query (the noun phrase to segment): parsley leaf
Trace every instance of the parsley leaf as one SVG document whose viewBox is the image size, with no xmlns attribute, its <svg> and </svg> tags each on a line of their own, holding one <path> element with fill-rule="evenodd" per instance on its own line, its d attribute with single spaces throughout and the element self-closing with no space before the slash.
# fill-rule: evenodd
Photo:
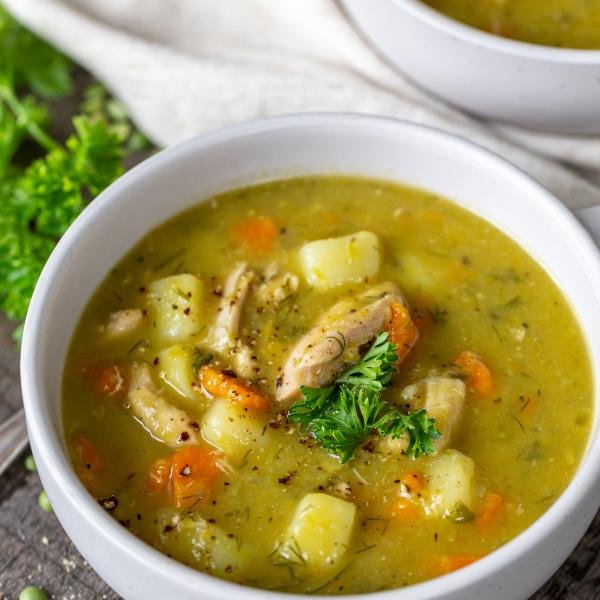
<svg viewBox="0 0 600 600">
<path fill-rule="evenodd" d="M 381 391 L 390 385 L 392 372 L 397 358 L 395 345 L 389 341 L 389 333 L 380 333 L 371 347 L 361 360 L 339 376 L 334 385 L 324 388 L 301 387 L 303 399 L 292 406 L 288 413 L 288 418 L 310 431 L 320 446 L 338 456 L 341 462 L 346 462 L 354 456 L 357 447 L 371 435 L 377 433 L 384 437 L 399 438 L 406 433 L 409 441 L 406 453 L 414 458 L 434 452 L 433 441 L 440 435 L 435 426 L 435 419 L 429 419 L 425 410 L 414 411 L 404 414 L 381 398 Z"/>
<path fill-rule="evenodd" d="M 2 199 L 0 203 L 0 310 L 16 322 L 25 318 L 32 292 L 45 262 L 63 233 L 89 202 L 123 172 L 126 153 L 144 147 L 145 140 L 132 126 L 120 105 L 109 97 L 98 83 L 87 93 L 81 115 L 72 118 L 73 132 L 63 144 L 53 138 L 48 131 L 51 121 L 51 106 L 48 102 L 64 96 L 72 91 L 71 62 L 59 52 L 15 22 L 6 11 L 0 7 L 0 192 Z M 38 158 L 28 164 L 22 159 L 32 154 Z M 20 337 L 20 329 L 16 329 L 15 338 Z M 25 153 L 20 150 L 27 145 Z"/>
</svg>

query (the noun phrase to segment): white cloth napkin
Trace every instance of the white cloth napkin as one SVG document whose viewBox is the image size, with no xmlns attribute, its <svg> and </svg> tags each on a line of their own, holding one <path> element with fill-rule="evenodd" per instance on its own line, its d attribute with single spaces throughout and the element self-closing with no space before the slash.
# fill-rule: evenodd
<svg viewBox="0 0 600 600">
<path fill-rule="evenodd" d="M 18 19 L 91 71 L 127 106 L 140 129 L 159 145 L 170 145 L 192 135 L 232 122 L 283 113 L 306 111 L 351 111 L 377 113 L 416 121 L 451 131 L 493 150 L 520 166 L 573 208 L 600 204 L 600 189 L 591 180 L 600 184 L 600 137 L 555 136 L 484 123 L 462 113 L 426 95 L 380 59 L 357 32 L 334 0 L 1 0 Z M 584 171 L 587 178 L 575 174 Z"/>
</svg>

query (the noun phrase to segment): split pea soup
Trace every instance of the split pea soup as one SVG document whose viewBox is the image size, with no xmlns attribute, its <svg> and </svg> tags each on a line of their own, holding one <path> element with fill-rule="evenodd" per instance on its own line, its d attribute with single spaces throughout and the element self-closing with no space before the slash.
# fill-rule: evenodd
<svg viewBox="0 0 600 600">
<path fill-rule="evenodd" d="M 466 24 L 497 35 L 539 45 L 580 49 L 600 49 L 600 0 L 423 0 L 426 4 L 451 17 Z"/>
<path fill-rule="evenodd" d="M 248 586 L 293 592 L 361 593 L 410 585 L 470 565 L 512 539 L 542 515 L 567 487 L 584 452 L 591 426 L 593 383 L 589 359 L 580 326 L 558 287 L 531 257 L 492 225 L 443 198 L 421 190 L 382 181 L 335 176 L 281 180 L 229 192 L 205 201 L 149 233 L 110 271 L 82 314 L 68 353 L 62 385 L 64 431 L 74 469 L 91 495 L 124 527 L 160 551 L 195 569 Z"/>
</svg>

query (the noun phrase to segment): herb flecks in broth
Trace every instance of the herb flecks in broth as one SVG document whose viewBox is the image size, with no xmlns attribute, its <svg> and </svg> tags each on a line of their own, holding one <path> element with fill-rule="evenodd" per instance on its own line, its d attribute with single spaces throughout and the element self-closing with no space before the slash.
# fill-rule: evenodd
<svg viewBox="0 0 600 600">
<path fill-rule="evenodd" d="M 192 567 L 251 586 L 294 592 L 357 593 L 403 586 L 464 567 L 513 538 L 547 510 L 569 483 L 585 447 L 592 415 L 592 374 L 580 329 L 558 288 L 534 261 L 490 224 L 432 194 L 383 182 L 339 177 L 317 177 L 280 181 L 228 193 L 201 204 L 150 233 L 112 270 L 85 310 L 73 339 L 63 379 L 64 428 L 74 468 L 89 491 L 119 523 L 163 552 Z"/>
</svg>

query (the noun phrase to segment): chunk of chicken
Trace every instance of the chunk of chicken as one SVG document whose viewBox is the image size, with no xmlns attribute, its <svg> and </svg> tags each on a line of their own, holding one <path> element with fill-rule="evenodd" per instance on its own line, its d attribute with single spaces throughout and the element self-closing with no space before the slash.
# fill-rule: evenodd
<svg viewBox="0 0 600 600">
<path fill-rule="evenodd" d="M 239 336 L 240 321 L 244 302 L 248 293 L 249 287 L 254 277 L 254 272 L 246 270 L 246 264 L 242 263 L 230 274 L 225 284 L 223 295 L 218 310 L 218 314 L 213 327 L 208 335 L 207 342 L 214 350 L 222 354 L 229 356 L 237 373 L 242 377 L 247 379 L 255 377 L 256 360 L 252 356 L 252 352 L 248 345 L 243 342 Z"/>
<path fill-rule="evenodd" d="M 255 295 L 258 302 L 258 306 L 264 310 L 269 309 L 275 309 L 285 300 L 291 297 L 297 291 L 299 284 L 299 278 L 291 273 L 286 272 L 278 276 L 274 273 L 270 273 L 269 270 L 265 270 L 265 280 L 256 288 Z"/>
<path fill-rule="evenodd" d="M 134 362 L 131 369 L 131 382 L 127 399 L 126 407 L 151 435 L 171 447 L 176 447 L 189 444 L 198 445 L 200 441 L 198 426 L 187 413 L 162 398 L 154 383 L 148 366 L 140 362 Z"/>
<path fill-rule="evenodd" d="M 144 322 L 144 315 L 142 310 L 138 308 L 129 308 L 110 313 L 108 320 L 102 327 L 105 341 L 111 341 L 126 337 L 132 334 L 143 326 Z"/>
<path fill-rule="evenodd" d="M 432 376 L 416 382 L 404 388 L 401 392 L 402 406 L 411 410 L 425 409 L 429 417 L 435 419 L 436 426 L 441 436 L 433 442 L 436 452 L 440 452 L 448 447 L 461 418 L 466 396 L 466 386 L 462 380 L 446 376 Z M 377 449 L 381 452 L 396 456 L 404 454 L 409 444 L 408 436 L 406 434 L 398 438 L 394 439 L 387 437 L 377 441 Z"/>
<path fill-rule="evenodd" d="M 301 338 L 290 354 L 283 368 L 283 376 L 278 385 L 276 394 L 279 401 L 287 400 L 298 394 L 300 386 L 323 387 L 330 384 L 346 367 L 360 359 L 360 348 L 374 339 L 377 333 L 387 327 L 391 319 L 393 302 L 405 304 L 405 299 L 395 284 L 387 282 L 372 287 L 360 295 L 342 300 L 329 309 L 309 332 Z"/>
<path fill-rule="evenodd" d="M 435 419 L 436 426 L 441 435 L 433 444 L 438 452 L 444 449 L 448 446 L 461 418 L 465 402 L 466 392 L 465 384 L 461 379 L 444 376 L 437 376 L 424 379 L 404 388 L 401 393 L 403 401 L 414 410 L 424 408 L 427 412 L 429 417 Z"/>
</svg>

